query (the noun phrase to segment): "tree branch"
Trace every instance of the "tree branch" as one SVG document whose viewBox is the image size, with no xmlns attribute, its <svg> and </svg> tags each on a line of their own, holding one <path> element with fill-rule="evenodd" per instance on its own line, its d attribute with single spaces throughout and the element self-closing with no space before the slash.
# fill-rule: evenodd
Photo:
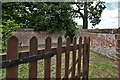
<svg viewBox="0 0 120 80">
<path fill-rule="evenodd" d="M 79 13 L 80 14 L 83 19 L 84 17 L 83 13 L 82 13 L 78 10 L 74 10 L 71 12 Z"/>
<path fill-rule="evenodd" d="M 76 4 L 77 8 L 78 6 L 78 10 L 85 10 L 83 9 L 85 8 L 81 9 L 79 5 L 80 4 Z"/>
</svg>

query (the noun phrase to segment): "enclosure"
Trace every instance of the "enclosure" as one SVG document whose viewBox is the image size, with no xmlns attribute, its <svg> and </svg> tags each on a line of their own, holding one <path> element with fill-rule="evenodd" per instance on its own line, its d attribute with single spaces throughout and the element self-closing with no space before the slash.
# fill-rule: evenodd
<svg viewBox="0 0 120 80">
<path fill-rule="evenodd" d="M 28 78 L 41 78 L 41 77 L 46 79 L 51 78 L 64 79 L 68 78 L 89 79 L 89 70 L 90 62 L 89 64 L 90 56 L 90 41 L 92 37 L 87 35 L 88 36 L 76 36 L 73 39 L 72 45 L 69 37 L 66 38 L 66 43 L 62 44 L 62 37 L 58 37 L 57 44 L 57 45 L 52 46 L 52 40 L 50 36 L 46 37 L 44 48 L 39 48 L 38 44 L 38 40 L 34 35 L 30 40 L 29 51 L 19 52 L 19 45 L 18 41 L 19 41 L 17 37 L 13 36 L 9 39 L 8 44 L 8 49 L 7 54 L 3 54 L 1 55 L 2 59 L 2 61 L 0 64 L 1 66 L 2 64 L 1 68 L 6 68 L 6 77 L 3 78 L 20 78 L 19 76 L 18 67 L 19 65 L 23 65 L 22 67 L 24 67 L 24 64 L 27 64 L 28 68 L 26 68 L 28 71 Z M 114 32 L 117 41 L 116 44 L 116 51 L 117 51 L 115 59 L 116 61 L 116 77 L 114 78 L 120 79 L 120 57 L 119 53 L 120 43 L 120 37 L 119 30 L 116 30 L 115 33 Z M 41 67 L 43 67 L 44 71 L 42 73 L 38 74 L 38 69 Z M 52 67 L 53 63 L 53 61 L 55 65 L 56 66 Z M 41 60 L 45 61 L 42 64 Z M 54 71 L 55 72 L 51 74 L 52 71 Z M 57 59 L 52 59 L 54 57 Z M 40 66 L 37 64 L 41 64 Z M 23 73 L 25 72 L 24 70 Z M 39 76 L 42 75 L 44 76 Z M 64 56 L 64 60 L 63 58 Z M 64 68 L 63 66 L 64 64 Z"/>
</svg>

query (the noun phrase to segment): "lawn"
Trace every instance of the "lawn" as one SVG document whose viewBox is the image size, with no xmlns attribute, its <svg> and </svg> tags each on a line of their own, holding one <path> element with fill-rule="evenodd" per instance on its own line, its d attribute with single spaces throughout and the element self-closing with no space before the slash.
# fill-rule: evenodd
<svg viewBox="0 0 120 80">
<path fill-rule="evenodd" d="M 92 78 L 114 78 L 115 76 L 115 71 L 116 73 L 115 68 L 115 61 L 107 58 L 107 57 L 100 55 L 99 53 L 91 52 L 90 55 L 90 62 L 89 66 L 90 64 L 89 71 L 89 77 Z M 18 72 L 19 76 L 17 77 L 22 78 L 28 78 L 28 73 L 29 71 L 28 64 L 20 64 L 18 70 L 19 68 Z M 38 78 L 43 78 L 44 73 L 43 69 L 44 71 L 44 67 L 43 60 L 39 60 L 38 63 Z M 51 58 L 51 77 L 54 78 L 55 76 L 55 72 L 56 74 L 55 70 L 56 66 L 55 67 L 56 62 L 56 58 L 55 57 L 57 56 L 55 56 Z M 64 63 L 65 61 L 64 54 L 62 54 L 62 67 L 61 72 L 62 70 L 62 76 L 64 76 L 64 66 L 65 68 Z M 0 74 L 0 78 L 5 78 L 6 71 L 5 69 L 1 69 L 0 71 L 2 71 L 2 74 Z M 72 58 L 71 55 L 70 58 Z"/>
</svg>

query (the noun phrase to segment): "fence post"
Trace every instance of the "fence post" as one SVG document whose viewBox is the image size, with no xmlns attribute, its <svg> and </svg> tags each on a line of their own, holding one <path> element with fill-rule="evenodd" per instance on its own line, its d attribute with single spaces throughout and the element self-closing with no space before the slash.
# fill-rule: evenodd
<svg viewBox="0 0 120 80">
<path fill-rule="evenodd" d="M 57 50 L 56 61 L 56 80 L 61 80 L 61 57 L 62 53 L 61 55 L 62 51 L 62 37 L 59 37 L 58 40 Z"/>
<path fill-rule="evenodd" d="M 51 58 L 47 59 L 45 59 L 44 62 L 44 76 L 45 80 L 50 80 L 50 75 L 51 63 Z M 47 37 L 47 39 L 45 41 L 45 52 L 51 52 L 51 37 Z"/>
<path fill-rule="evenodd" d="M 8 45 L 7 50 L 7 60 L 10 60 L 18 58 L 18 39 L 14 36 L 10 37 L 10 39 L 8 40 L 8 44 L 6 45 Z M 18 78 L 18 66 L 14 66 L 14 67 L 7 68 L 6 71 L 7 71 L 6 74 L 6 78 L 9 78 L 7 79 L 12 78 Z"/>
<path fill-rule="evenodd" d="M 116 36 L 117 41 L 116 46 L 116 52 L 117 50 L 116 56 L 116 60 L 117 72 L 117 80 L 119 80 L 120 78 L 120 30 L 118 28 L 118 30 L 115 36 Z"/>
<path fill-rule="evenodd" d="M 38 45 L 37 47 L 38 42 L 36 37 L 35 36 L 31 38 L 30 43 L 30 54 L 28 55 L 32 56 L 33 55 L 37 55 L 37 51 Z M 29 76 L 30 80 L 32 78 L 37 78 L 37 61 L 30 63 L 29 66 Z"/>
</svg>

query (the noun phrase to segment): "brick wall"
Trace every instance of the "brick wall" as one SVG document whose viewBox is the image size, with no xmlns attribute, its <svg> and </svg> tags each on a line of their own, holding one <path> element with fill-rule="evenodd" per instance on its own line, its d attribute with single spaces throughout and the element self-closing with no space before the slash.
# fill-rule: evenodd
<svg viewBox="0 0 120 80">
<path fill-rule="evenodd" d="M 116 53 L 116 41 L 115 34 L 117 30 L 115 29 L 93 29 L 95 30 L 91 29 L 89 29 L 84 30 L 77 30 L 75 31 L 75 35 L 77 38 L 81 36 L 85 37 L 83 36 L 89 37 L 90 35 L 91 39 L 90 40 L 91 44 L 90 47 L 91 45 L 91 50 L 95 52 L 101 53 L 101 54 L 109 57 L 110 58 L 114 59 L 114 57 Z M 19 46 L 29 46 L 29 42 L 32 37 L 32 36 L 36 36 L 38 38 L 38 42 L 39 46 L 41 44 L 45 44 L 45 40 L 47 36 L 50 36 L 52 39 L 52 43 L 57 43 L 57 38 L 60 36 L 62 36 L 63 42 L 65 42 L 65 33 L 63 32 L 59 33 L 57 32 L 53 33 L 43 32 L 35 32 L 31 29 L 23 29 L 16 31 L 12 32 L 13 35 L 17 37 L 18 37 L 19 41 Z M 78 44 L 78 41 L 77 42 Z"/>
<path fill-rule="evenodd" d="M 82 36 L 86 36 L 86 37 L 90 36 L 92 38 L 90 39 L 91 45 L 90 43 L 91 49 L 92 51 L 97 52 L 108 57 L 112 59 L 115 59 L 116 51 L 116 41 L 117 41 L 115 37 L 115 34 L 117 30 L 115 29 L 97 29 L 93 30 L 77 30 L 76 29 L 75 34 L 77 37 Z"/>
<path fill-rule="evenodd" d="M 19 29 L 21 30 L 14 31 L 13 30 L 12 35 L 16 36 L 19 40 L 19 47 L 25 46 L 29 46 L 29 42 L 32 37 L 35 36 L 38 38 L 38 45 L 43 44 L 45 44 L 45 40 L 49 35 L 52 39 L 52 43 L 57 43 L 57 39 L 60 35 L 62 37 L 63 41 L 64 42 L 65 42 L 65 38 L 64 34 L 66 33 L 62 32 L 60 33 L 56 32 L 54 33 L 42 32 L 35 32 L 31 29 Z"/>
</svg>

